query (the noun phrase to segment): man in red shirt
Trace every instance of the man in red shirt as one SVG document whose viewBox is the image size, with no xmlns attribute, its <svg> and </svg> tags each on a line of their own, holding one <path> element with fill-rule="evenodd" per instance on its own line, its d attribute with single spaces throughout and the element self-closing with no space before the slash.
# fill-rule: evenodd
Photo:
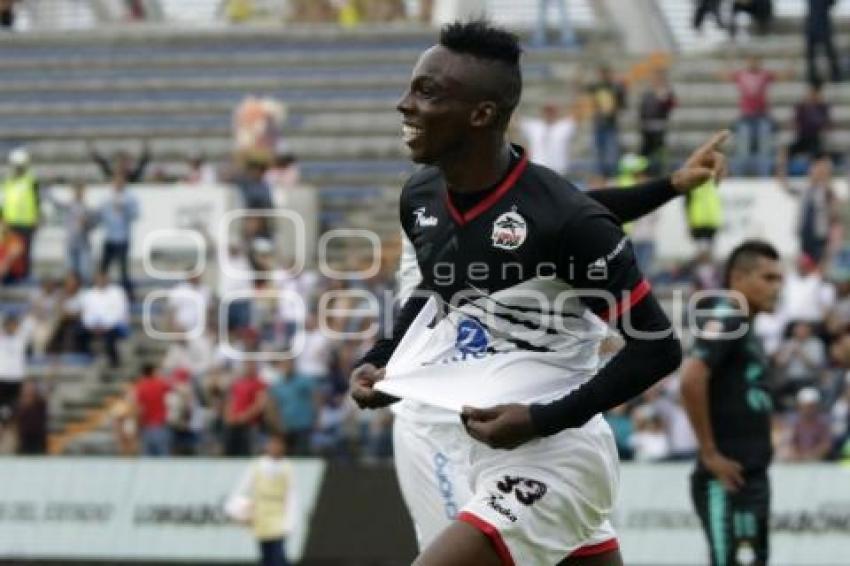
<svg viewBox="0 0 850 566">
<path fill-rule="evenodd" d="M 736 128 L 736 142 L 737 146 L 736 159 L 732 161 L 735 175 L 745 175 L 750 165 L 755 164 L 756 174 L 763 176 L 769 176 L 771 172 L 772 142 L 773 123 L 770 114 L 768 91 L 773 82 L 790 78 L 791 73 L 777 73 L 764 69 L 760 57 L 749 57 L 747 67 L 730 73 L 723 73 L 722 78 L 735 83 L 738 91 L 740 116 Z M 754 155 L 755 161 L 751 160 Z"/>
<path fill-rule="evenodd" d="M 244 361 L 242 375 L 231 384 L 225 410 L 225 456 L 250 456 L 253 452 L 253 441 L 265 409 L 267 400 L 266 387 L 259 377 L 258 364 L 254 361 Z"/>
<path fill-rule="evenodd" d="M 0 281 L 3 284 L 11 284 L 16 283 L 22 279 L 25 275 L 26 266 L 25 261 L 25 242 L 20 236 L 10 229 L 0 215 Z"/>
<path fill-rule="evenodd" d="M 134 412 L 136 416 L 141 436 L 142 454 L 152 456 L 168 456 L 171 451 L 171 434 L 167 422 L 166 397 L 170 389 L 169 384 L 156 373 L 155 365 L 147 363 L 142 366 L 142 373 L 137 379 L 132 393 Z"/>
</svg>

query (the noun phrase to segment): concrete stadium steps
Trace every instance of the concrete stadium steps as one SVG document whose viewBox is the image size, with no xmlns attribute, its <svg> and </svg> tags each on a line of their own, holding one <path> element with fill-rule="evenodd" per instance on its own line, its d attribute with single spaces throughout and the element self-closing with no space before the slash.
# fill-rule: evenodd
<svg viewBox="0 0 850 566">
<path fill-rule="evenodd" d="M 398 223 L 398 206 L 401 183 L 384 186 L 330 186 L 321 188 L 321 200 L 323 204 L 320 219 L 322 229 L 343 228 L 366 229 L 374 231 L 382 238 L 393 239 L 397 237 L 400 229 Z M 331 256 L 329 261 L 341 261 L 345 258 Z"/>
<path fill-rule="evenodd" d="M 68 365 L 28 366 L 28 378 L 38 380 L 49 388 L 48 450 L 51 454 L 64 452 L 65 442 L 80 431 L 87 428 L 89 420 L 104 410 L 104 406 L 113 399 L 123 394 L 124 385 L 105 383 L 100 379 L 101 364 L 93 362 L 86 366 Z"/>
<path fill-rule="evenodd" d="M 359 159 L 355 161 L 341 162 L 328 160 L 324 161 L 301 162 L 302 183 L 319 186 L 334 185 L 369 185 L 380 184 L 400 187 L 412 168 L 411 164 L 403 159 L 393 160 Z M 63 180 L 86 179 L 103 183 L 101 171 L 93 164 L 68 164 L 56 163 L 37 168 L 40 178 L 47 180 Z M 151 167 L 151 172 L 160 171 L 168 178 L 179 178 L 187 172 L 185 162 L 171 161 L 173 162 L 158 162 Z"/>
<path fill-rule="evenodd" d="M 124 101 L 116 100 L 94 101 L 88 99 L 80 100 L 63 100 L 61 104 L 28 100 L 17 103 L 0 104 L 0 116 L 33 115 L 79 116 L 86 115 L 103 116 L 118 115 L 137 116 L 149 114 L 163 114 L 167 113 L 180 114 L 208 113 L 215 112 L 223 114 L 233 112 L 234 102 L 227 100 L 200 100 L 196 98 L 188 100 L 158 100 Z M 297 100 L 286 102 L 290 114 L 365 112 L 387 112 L 387 104 L 391 102 L 389 95 L 385 98 L 355 98 L 347 97 L 342 93 L 337 93 L 335 98 Z M 244 95 L 244 91 L 234 95 L 237 103 Z M 401 94 L 393 91 L 392 96 Z"/>
<path fill-rule="evenodd" d="M 400 120 L 390 115 L 375 120 L 375 127 L 369 131 L 367 124 L 358 124 L 342 120 L 336 125 L 329 122 L 321 127 L 328 131 L 317 131 L 311 134 L 294 133 L 280 137 L 303 161 L 384 157 L 405 158 L 406 152 L 401 139 Z M 173 132 L 180 137 L 155 137 L 148 141 L 154 160 L 161 163 L 171 160 L 182 160 L 194 150 L 204 150 L 210 159 L 226 162 L 233 149 L 233 141 L 228 132 L 219 132 L 219 136 L 203 135 L 192 136 L 175 124 Z M 68 162 L 87 163 L 91 161 L 87 145 L 69 132 L 67 136 L 50 139 L 43 138 L 26 144 L 36 164 L 45 163 Z M 97 137 L 96 149 L 107 156 L 120 148 L 136 154 L 140 151 L 140 143 L 126 144 L 117 139 L 115 145 L 108 137 Z"/>
<path fill-rule="evenodd" d="M 380 74 L 383 67 L 409 77 L 410 66 L 424 49 L 434 43 L 435 31 L 420 27 L 400 29 L 394 37 L 386 37 L 385 29 L 368 32 L 330 30 L 326 38 L 321 39 L 320 28 L 305 27 L 271 32 L 266 28 L 244 28 L 242 33 L 222 30 L 199 33 L 188 30 L 154 30 L 142 35 L 115 33 L 103 36 L 96 33 L 31 34 L 0 37 L 0 48 L 7 57 L 0 61 L 0 70 L 9 70 L 9 78 L 21 75 L 38 77 L 38 72 L 59 77 L 68 75 L 94 79 L 99 76 L 115 76 L 123 70 L 122 78 L 148 74 L 157 69 L 166 77 L 181 69 L 190 75 L 203 75 L 227 69 L 250 75 L 260 68 L 273 76 L 277 73 L 294 77 L 333 74 L 369 69 L 371 74 Z M 580 54 L 553 48 L 532 48 L 527 51 L 526 62 L 532 65 L 551 61 L 580 60 Z M 602 43 L 605 33 L 580 31 L 587 43 Z"/>
<path fill-rule="evenodd" d="M 780 39 L 777 44 L 783 47 L 784 51 L 779 53 L 762 53 L 758 48 L 762 43 L 749 47 L 723 47 L 710 54 L 697 55 L 693 54 L 682 55 L 677 60 L 669 76 L 675 81 L 683 81 L 704 78 L 721 71 L 727 71 L 739 68 L 745 63 L 745 58 L 750 55 L 758 55 L 766 68 L 778 71 L 784 71 L 790 67 L 798 72 L 802 80 L 805 72 L 805 47 L 802 39 L 793 36 Z M 845 51 L 850 48 L 850 27 L 846 34 L 835 38 L 837 49 Z M 774 39 L 764 38 L 763 42 L 772 43 Z"/>
<path fill-rule="evenodd" d="M 0 39 L 0 47 L 8 56 L 0 64 L 0 106 L 0 125 L 5 137 L 20 140 L 56 137 L 174 137 L 179 130 L 195 135 L 211 136 L 228 134 L 232 108 L 247 93 L 276 96 L 292 107 L 289 128 L 310 130 L 310 120 L 299 115 L 302 109 L 350 111 L 366 100 L 392 114 L 392 105 L 407 83 L 411 66 L 423 47 L 433 42 L 434 31 L 421 28 L 371 29 L 342 32 L 334 28 L 272 30 L 265 28 L 201 31 L 128 30 L 128 34 L 27 35 Z M 549 80 L 549 63 L 580 60 L 580 55 L 555 49 L 535 49 L 528 53 L 526 75 L 528 83 Z"/>
<path fill-rule="evenodd" d="M 102 360 L 97 360 L 87 367 L 71 370 L 64 368 L 66 375 L 60 378 L 55 375 L 56 368 L 47 376 L 41 376 L 41 380 L 51 387 L 48 428 L 49 433 L 48 446 L 49 453 L 69 453 L 68 444 L 84 438 L 91 432 L 108 426 L 108 413 L 111 405 L 125 396 L 128 383 L 137 364 L 131 360 L 118 372 L 106 369 Z M 131 346 L 122 348 L 126 361 L 128 350 L 135 348 Z"/>
</svg>

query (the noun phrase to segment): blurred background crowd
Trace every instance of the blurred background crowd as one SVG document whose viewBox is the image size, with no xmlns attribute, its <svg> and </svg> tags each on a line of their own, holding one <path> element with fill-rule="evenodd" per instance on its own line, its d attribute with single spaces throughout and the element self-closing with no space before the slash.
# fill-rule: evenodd
<svg viewBox="0 0 850 566">
<path fill-rule="evenodd" d="M 787 13 L 788 2 L 724 0 L 656 2 L 679 52 L 623 58 L 610 38 L 618 23 L 610 2 L 566 0 L 517 3 L 379 0 L 172 2 L 161 1 L 69 2 L 64 12 L 52 2 L 0 0 L 0 23 L 10 32 L 2 40 L 11 50 L 0 75 L 0 124 L 8 127 L 0 145 L 6 156 L 0 227 L 0 451 L 24 454 L 65 453 L 244 456 L 257 453 L 268 431 L 285 432 L 289 453 L 353 460 L 390 459 L 392 411 L 356 412 L 346 393 L 351 366 L 389 324 L 400 247 L 394 198 L 409 169 L 393 108 L 417 52 L 433 39 L 432 21 L 486 11 L 498 20 L 527 19 L 526 98 L 512 125 L 512 136 L 532 157 L 585 189 L 629 185 L 670 172 L 707 132 L 722 126 L 733 128 L 730 175 L 768 182 L 768 190 L 795 199 L 795 253 L 784 258 L 788 267 L 780 310 L 757 320 L 756 330 L 772 360 L 777 458 L 790 461 L 850 459 L 850 212 L 846 182 L 847 69 L 849 12 L 841 1 L 808 0 Z M 235 209 L 247 211 L 228 238 L 220 239 L 215 227 L 188 223 L 201 237 L 209 260 L 203 270 L 167 284 L 142 270 L 133 227 L 146 219 L 139 195 L 154 185 L 182 192 L 223 185 Z M 627 227 L 641 266 L 662 296 L 720 288 L 723 258 L 714 240 L 726 229 L 719 187 L 709 182 L 679 204 L 695 251 L 690 257 L 672 259 L 659 254 L 658 214 Z M 644 396 L 609 413 L 623 459 L 658 461 L 694 458 L 696 445 L 672 376 Z M 377 264 L 367 278 L 333 277 L 310 256 L 305 269 L 295 269 L 281 224 L 264 213 L 288 206 L 288 195 L 306 187 L 318 199 L 318 231 L 383 224 L 377 258 L 344 253 L 331 262 L 343 271 Z M 126 51 L 112 52 L 111 39 L 87 31 L 78 46 L 43 48 L 30 38 L 62 25 L 83 28 L 101 19 L 131 31 L 175 18 L 183 24 L 200 14 L 223 35 L 197 48 L 198 37 L 181 30 L 156 48 L 139 38 Z M 40 258 L 38 242 L 46 226 L 62 234 L 62 262 Z M 296 30 L 307 22 L 331 38 L 326 41 Z M 157 338 L 145 330 L 146 308 L 153 328 L 166 334 Z M 365 308 L 367 295 L 379 298 L 377 310 Z M 256 32 L 257 21 L 282 25 Z M 173 254 L 171 265 L 195 264 Z M 261 37 L 245 43 L 244 28 Z M 316 60 L 298 64 L 307 49 Z M 291 360 L 278 354 L 298 349 Z"/>
</svg>

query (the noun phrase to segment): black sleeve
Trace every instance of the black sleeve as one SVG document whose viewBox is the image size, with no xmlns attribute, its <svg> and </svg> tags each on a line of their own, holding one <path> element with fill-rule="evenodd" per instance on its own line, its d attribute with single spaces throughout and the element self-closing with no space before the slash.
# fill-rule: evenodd
<svg viewBox="0 0 850 566">
<path fill-rule="evenodd" d="M 629 187 L 621 187 L 605 188 L 589 191 L 585 193 L 591 198 L 604 206 L 616 216 L 623 223 L 631 222 L 655 210 L 676 197 L 677 193 L 673 187 L 670 176 Z"/>
<path fill-rule="evenodd" d="M 373 346 L 355 365 L 355 367 L 369 362 L 377 367 L 384 367 L 387 363 L 409 327 L 427 302 L 427 295 L 417 288 L 403 306 L 394 320 L 391 337 L 380 339 Z"/>
<path fill-rule="evenodd" d="M 413 291 L 394 319 L 391 337 L 380 339 L 373 346 L 355 365 L 355 367 L 369 362 L 377 367 L 384 367 L 387 363 L 409 327 L 427 302 L 429 294 L 421 282 Z M 412 182 L 408 180 L 400 195 L 399 206 L 400 223 L 406 235 L 410 239 L 411 218 L 408 188 Z"/>
<path fill-rule="evenodd" d="M 539 435 L 548 436 L 569 428 L 580 427 L 595 415 L 630 400 L 676 369 L 680 365 L 682 357 L 681 347 L 666 316 L 651 292 L 650 287 L 637 268 L 630 244 L 613 218 L 600 211 L 592 211 L 568 222 L 562 234 L 562 249 L 559 270 L 576 289 L 606 293 L 607 298 L 589 297 L 582 300 L 600 318 L 615 324 L 625 339 L 625 347 L 591 379 L 562 398 L 547 404 L 533 404 L 530 409 L 533 426 Z"/>
</svg>

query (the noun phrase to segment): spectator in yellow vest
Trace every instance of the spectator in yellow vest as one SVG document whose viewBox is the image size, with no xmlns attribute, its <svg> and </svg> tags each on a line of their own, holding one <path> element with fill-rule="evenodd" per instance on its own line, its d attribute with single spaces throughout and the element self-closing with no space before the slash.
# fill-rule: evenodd
<svg viewBox="0 0 850 566">
<path fill-rule="evenodd" d="M 225 12 L 228 19 L 231 23 L 240 24 L 249 20 L 254 16 L 255 8 L 253 0 L 228 0 L 225 4 Z"/>
<path fill-rule="evenodd" d="M 24 279 L 29 275 L 31 262 L 31 250 L 32 240 L 40 220 L 40 211 L 39 184 L 30 167 L 30 157 L 27 151 L 21 147 L 10 152 L 9 156 L 10 174 L 5 180 L 2 187 L 2 212 L 6 223 L 11 231 L 21 237 L 24 242 L 23 271 L 21 275 Z"/>
<path fill-rule="evenodd" d="M 711 254 L 715 235 L 722 225 L 722 204 L 719 194 L 717 184 L 713 179 L 695 189 L 686 195 L 686 208 L 689 231 L 698 249 L 698 255 L 705 252 Z"/>
<path fill-rule="evenodd" d="M 263 455 L 253 461 L 225 505 L 225 511 L 231 518 L 252 528 L 253 533 L 260 546 L 260 566 L 287 566 L 285 547 L 286 537 L 292 532 L 298 512 L 294 474 L 291 463 L 284 458 L 286 447 L 283 434 L 275 432 L 269 435 Z"/>
</svg>

